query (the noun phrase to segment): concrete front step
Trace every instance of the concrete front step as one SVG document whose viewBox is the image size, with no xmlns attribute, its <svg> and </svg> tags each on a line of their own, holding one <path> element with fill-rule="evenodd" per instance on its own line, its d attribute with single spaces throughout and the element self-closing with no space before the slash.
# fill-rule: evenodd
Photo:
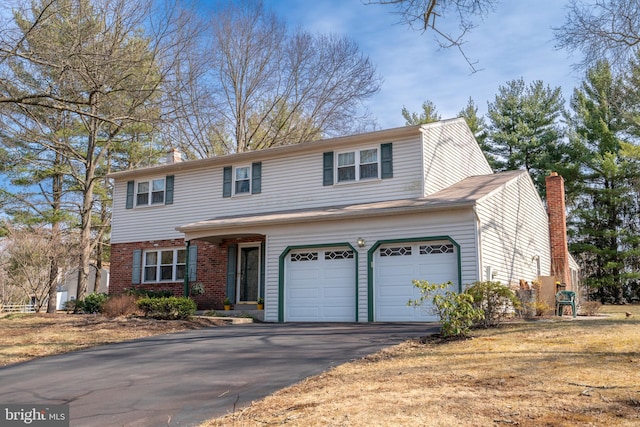
<svg viewBox="0 0 640 427">
<path fill-rule="evenodd" d="M 249 309 L 235 308 L 231 310 L 213 310 L 199 311 L 195 314 L 199 315 L 203 315 L 212 311 L 215 311 L 216 315 L 208 317 L 215 317 L 225 319 L 232 319 L 232 323 L 252 323 L 254 320 L 260 322 L 264 322 L 264 310 L 256 310 L 254 304 L 253 309 Z"/>
</svg>

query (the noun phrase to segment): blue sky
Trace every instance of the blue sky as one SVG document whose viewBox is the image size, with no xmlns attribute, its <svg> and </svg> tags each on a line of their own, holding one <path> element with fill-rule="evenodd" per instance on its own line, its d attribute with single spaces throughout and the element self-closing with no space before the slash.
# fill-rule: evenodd
<svg viewBox="0 0 640 427">
<path fill-rule="evenodd" d="M 493 102 L 499 86 L 522 77 L 527 84 L 539 79 L 553 88 L 561 86 L 567 105 L 574 88 L 580 84 L 584 73 L 574 71 L 571 66 L 580 58 L 569 57 L 568 53 L 554 48 L 552 27 L 561 27 L 565 19 L 565 0 L 502 0 L 495 10 L 466 37 L 465 51 L 481 71 L 474 73 L 456 49 L 440 49 L 429 32 L 423 34 L 398 23 L 399 17 L 390 13 L 394 10 L 391 6 L 364 5 L 365 0 L 265 0 L 265 4 L 272 9 L 292 27 L 299 26 L 312 33 L 335 33 L 348 36 L 357 42 L 362 52 L 372 60 L 383 80 L 381 91 L 370 100 L 368 107 L 377 120 L 378 129 L 404 126 L 401 110 L 404 105 L 412 112 L 420 112 L 423 100 L 433 101 L 442 118 L 455 117 L 471 97 L 479 108 L 479 113 L 485 115 L 488 102 Z"/>
</svg>

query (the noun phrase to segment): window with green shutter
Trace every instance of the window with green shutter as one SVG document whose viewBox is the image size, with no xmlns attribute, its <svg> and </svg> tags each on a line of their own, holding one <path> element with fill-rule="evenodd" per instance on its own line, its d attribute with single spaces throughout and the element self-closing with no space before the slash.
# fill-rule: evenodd
<svg viewBox="0 0 640 427">
<path fill-rule="evenodd" d="M 262 162 L 255 162 L 250 165 L 228 166 L 223 168 L 223 197 L 228 198 L 228 197 L 262 193 Z"/>
<path fill-rule="evenodd" d="M 127 181 L 126 208 L 131 210 L 134 206 L 136 207 L 158 205 L 164 205 L 173 204 L 174 198 L 174 187 L 175 179 L 174 175 L 169 175 L 163 178 L 156 178 L 147 180 L 133 181 Z"/>
</svg>

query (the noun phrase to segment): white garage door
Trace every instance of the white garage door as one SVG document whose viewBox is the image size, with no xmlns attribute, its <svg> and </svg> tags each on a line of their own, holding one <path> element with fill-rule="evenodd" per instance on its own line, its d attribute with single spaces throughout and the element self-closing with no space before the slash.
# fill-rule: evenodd
<svg viewBox="0 0 640 427">
<path fill-rule="evenodd" d="M 305 321 L 350 322 L 355 321 L 356 305 L 356 287 L 355 278 L 356 270 L 354 253 L 351 249 L 343 248 L 332 248 L 328 249 L 312 249 L 293 251 L 287 257 L 285 269 L 285 321 Z"/>
<path fill-rule="evenodd" d="M 454 284 L 453 290 L 458 290 L 458 265 L 456 248 L 451 242 L 443 242 L 432 242 L 397 244 L 381 246 L 376 252 L 375 263 L 374 293 L 375 321 L 438 321 L 438 317 L 431 311 L 431 305 L 425 304 L 421 307 L 410 307 L 406 305 L 410 298 L 414 300 L 420 298 L 420 292 L 412 283 L 413 279 L 426 280 L 431 283 L 438 284 L 450 281 Z"/>
</svg>

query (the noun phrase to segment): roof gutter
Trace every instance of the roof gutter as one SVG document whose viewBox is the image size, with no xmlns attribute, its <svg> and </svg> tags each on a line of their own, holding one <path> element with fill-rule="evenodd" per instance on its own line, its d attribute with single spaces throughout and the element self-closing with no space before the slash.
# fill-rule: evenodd
<svg viewBox="0 0 640 427">
<path fill-rule="evenodd" d="M 405 206 L 397 207 L 349 210 L 345 209 L 333 209 L 325 211 L 311 211 L 293 215 L 274 213 L 242 218 L 216 219 L 183 225 L 175 228 L 180 233 L 188 234 L 219 231 L 233 229 L 243 229 L 263 226 L 287 224 L 298 224 L 312 222 L 379 217 L 393 215 L 401 215 L 428 211 L 432 212 L 473 207 L 475 202 L 464 201 L 464 202 L 430 205 Z"/>
<path fill-rule="evenodd" d="M 274 157 L 285 157 L 301 152 L 309 152 L 336 149 L 350 144 L 384 142 L 421 135 L 421 125 L 396 128 L 348 136 L 332 138 L 264 149 L 194 160 L 185 161 L 169 164 L 110 173 L 106 177 L 116 179 L 124 179 L 153 174 L 169 174 L 187 170 L 191 171 L 236 163 L 256 161 Z"/>
</svg>

